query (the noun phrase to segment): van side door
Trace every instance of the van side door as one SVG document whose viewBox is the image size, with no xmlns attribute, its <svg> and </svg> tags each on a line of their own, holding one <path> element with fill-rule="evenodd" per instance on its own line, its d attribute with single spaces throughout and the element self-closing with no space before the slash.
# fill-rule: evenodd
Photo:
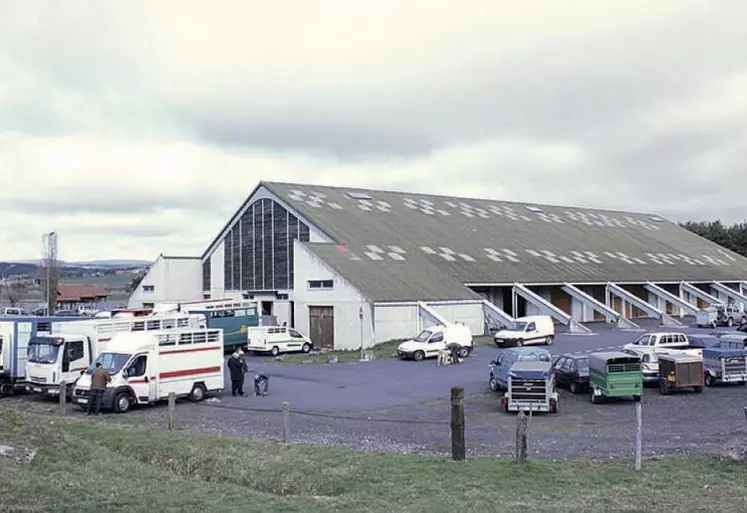
<svg viewBox="0 0 747 513">
<path fill-rule="evenodd" d="M 127 383 L 135 394 L 139 403 L 145 403 L 157 400 L 155 383 L 157 375 L 149 369 L 149 358 L 147 354 L 143 353 L 135 356 L 127 367 L 124 377 L 127 379 Z"/>
<path fill-rule="evenodd" d="M 426 356 L 437 356 L 444 347 L 444 332 L 438 332 L 431 335 L 426 345 Z"/>
</svg>

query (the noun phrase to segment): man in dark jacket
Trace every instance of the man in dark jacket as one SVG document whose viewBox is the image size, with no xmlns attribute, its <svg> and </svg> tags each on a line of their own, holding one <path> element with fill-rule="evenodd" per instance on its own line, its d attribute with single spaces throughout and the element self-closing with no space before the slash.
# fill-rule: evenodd
<svg viewBox="0 0 747 513">
<path fill-rule="evenodd" d="M 229 358 L 227 364 L 229 369 L 231 382 L 232 382 L 232 396 L 240 395 L 243 396 L 242 384 L 244 377 L 244 364 L 240 359 L 238 351 L 236 351 Z"/>
<path fill-rule="evenodd" d="M 91 376 L 91 383 L 89 399 L 87 407 L 87 415 L 91 415 L 92 413 L 99 414 L 103 398 L 107 385 L 111 380 L 109 373 L 103 368 L 101 362 L 97 362 L 94 371 Z"/>
</svg>

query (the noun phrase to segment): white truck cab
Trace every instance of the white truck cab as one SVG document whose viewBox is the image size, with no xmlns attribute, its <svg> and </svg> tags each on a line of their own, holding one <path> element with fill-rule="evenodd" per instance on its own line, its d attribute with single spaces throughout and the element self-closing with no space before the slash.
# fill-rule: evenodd
<svg viewBox="0 0 747 513">
<path fill-rule="evenodd" d="M 551 316 L 529 316 L 516 319 L 503 329 L 494 334 L 494 341 L 497 346 L 515 346 L 520 347 L 525 345 L 540 344 L 550 345 L 554 342 L 555 332 L 554 323 Z"/>
<path fill-rule="evenodd" d="M 223 330 L 219 329 L 192 328 L 170 330 L 117 333 L 103 352 L 99 354 L 94 363 L 80 377 L 75 386 L 72 399 L 75 404 L 86 407 L 90 393 L 91 376 L 98 361 L 112 378 L 104 393 L 102 408 L 111 409 L 118 413 L 124 413 L 136 405 L 150 404 L 166 399 L 172 391 L 176 397 L 188 397 L 194 401 L 202 401 L 208 392 L 224 390 Z"/>
<path fill-rule="evenodd" d="M 51 322 L 51 332 L 32 337 L 28 344 L 28 357 L 25 368 L 26 392 L 49 397 L 59 396 L 60 386 L 64 380 L 68 396 L 72 393 L 74 383 L 80 376 L 81 371 L 88 369 L 92 362 L 106 347 L 116 333 L 203 327 L 205 323 L 203 317 L 180 314 L 167 316 L 137 317 L 121 319 L 89 319 L 81 321 L 63 322 Z"/>
<path fill-rule="evenodd" d="M 268 353 L 275 357 L 282 352 L 295 352 L 300 351 L 307 354 L 313 347 L 312 341 L 295 330 L 286 326 L 260 326 L 247 328 L 247 351 L 255 353 Z"/>
<path fill-rule="evenodd" d="M 446 325 L 437 325 L 429 327 L 423 330 L 418 336 L 399 345 L 397 351 L 399 357 L 403 359 L 412 359 L 419 362 L 425 358 L 437 357 L 440 351 L 444 349 L 447 344 L 455 343 L 461 346 L 459 355 L 463 358 L 469 356 L 473 348 L 473 336 L 468 326 L 461 323 L 455 323 Z"/>
</svg>

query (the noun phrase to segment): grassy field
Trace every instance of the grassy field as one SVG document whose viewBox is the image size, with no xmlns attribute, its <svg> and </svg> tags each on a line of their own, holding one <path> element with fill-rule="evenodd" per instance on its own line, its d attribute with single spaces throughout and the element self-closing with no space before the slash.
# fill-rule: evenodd
<svg viewBox="0 0 747 513">
<path fill-rule="evenodd" d="M 322 353 L 304 354 L 289 354 L 285 355 L 281 358 L 268 358 L 265 362 L 270 363 L 314 364 L 327 363 L 332 356 L 337 356 L 339 362 L 352 361 L 356 361 L 360 360 L 361 354 L 359 348 L 358 350 L 336 351 L 331 351 Z M 380 343 L 373 348 L 374 354 L 376 359 L 396 357 L 396 348 L 403 340 L 396 340 Z M 494 344 L 490 336 L 477 336 L 473 338 L 473 343 L 474 347 Z"/>
<path fill-rule="evenodd" d="M 479 457 L 460 463 L 437 457 L 356 452 L 350 450 L 289 445 L 274 445 L 246 440 L 109 424 L 106 417 L 63 421 L 52 416 L 26 413 L 6 407 L 0 416 L 0 444 L 39 449 L 32 463 L 0 456 L 0 510 L 73 512 L 98 511 L 251 511 L 274 512 L 351 511 L 431 512 L 462 511 L 673 511 L 747 511 L 747 465 L 705 456 L 645 460 L 642 472 L 634 472 L 629 461 L 533 461 L 521 466 L 506 460 Z"/>
</svg>

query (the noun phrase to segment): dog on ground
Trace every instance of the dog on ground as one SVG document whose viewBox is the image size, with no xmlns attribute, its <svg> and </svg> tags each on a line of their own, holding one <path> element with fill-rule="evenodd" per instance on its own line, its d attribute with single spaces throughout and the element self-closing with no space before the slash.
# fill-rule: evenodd
<svg viewBox="0 0 747 513">
<path fill-rule="evenodd" d="M 441 349 L 438 354 L 438 366 L 445 366 L 450 364 L 451 362 L 451 351 L 447 349 Z"/>
</svg>

